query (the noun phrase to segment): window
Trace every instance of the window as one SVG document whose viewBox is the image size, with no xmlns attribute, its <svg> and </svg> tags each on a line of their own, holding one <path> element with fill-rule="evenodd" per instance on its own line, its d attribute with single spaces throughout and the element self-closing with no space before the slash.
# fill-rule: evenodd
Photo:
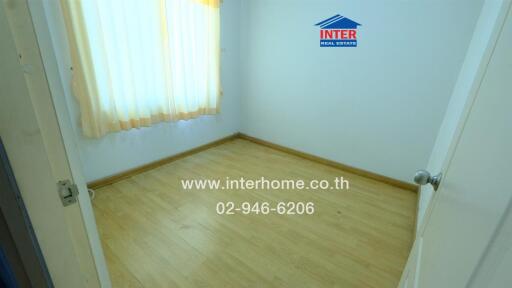
<svg viewBox="0 0 512 288">
<path fill-rule="evenodd" d="M 62 0 L 73 62 L 73 91 L 79 102 L 81 115 L 81 123 L 84 135 L 91 137 L 100 137 L 106 133 L 149 125 L 159 122 L 194 118 L 200 115 L 217 113 L 219 109 L 220 85 L 220 21 L 219 0 Z"/>
</svg>

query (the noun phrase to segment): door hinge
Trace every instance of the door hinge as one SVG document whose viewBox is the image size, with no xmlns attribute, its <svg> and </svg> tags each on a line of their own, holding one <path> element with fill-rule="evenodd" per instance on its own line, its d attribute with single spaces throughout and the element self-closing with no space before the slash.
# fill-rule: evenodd
<svg viewBox="0 0 512 288">
<path fill-rule="evenodd" d="M 58 182 L 57 187 L 58 185 L 58 192 L 61 200 L 63 204 L 63 206 L 68 206 L 77 202 L 78 193 L 78 187 L 69 180 L 63 180 Z"/>
</svg>

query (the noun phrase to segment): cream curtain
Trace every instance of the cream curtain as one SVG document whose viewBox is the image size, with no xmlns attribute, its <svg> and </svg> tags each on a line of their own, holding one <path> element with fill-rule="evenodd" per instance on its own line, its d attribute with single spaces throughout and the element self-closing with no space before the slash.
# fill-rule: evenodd
<svg viewBox="0 0 512 288">
<path fill-rule="evenodd" d="M 219 0 L 61 0 L 70 43 L 73 65 L 73 91 L 79 103 L 81 115 L 81 123 L 84 135 L 91 137 L 99 137 L 110 132 L 150 125 L 157 122 L 189 119 L 200 115 L 219 113 L 220 81 L 220 23 Z"/>
</svg>

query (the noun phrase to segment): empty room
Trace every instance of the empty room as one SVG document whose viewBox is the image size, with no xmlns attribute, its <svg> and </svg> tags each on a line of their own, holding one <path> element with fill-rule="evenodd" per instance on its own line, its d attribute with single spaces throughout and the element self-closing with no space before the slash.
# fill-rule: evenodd
<svg viewBox="0 0 512 288">
<path fill-rule="evenodd" d="M 409 0 L 4 0 L 0 1 L 0 263 L 0 287 L 221 287 L 497 288 L 512 287 L 512 193 L 509 182 L 512 159 L 512 0 Z"/>
</svg>

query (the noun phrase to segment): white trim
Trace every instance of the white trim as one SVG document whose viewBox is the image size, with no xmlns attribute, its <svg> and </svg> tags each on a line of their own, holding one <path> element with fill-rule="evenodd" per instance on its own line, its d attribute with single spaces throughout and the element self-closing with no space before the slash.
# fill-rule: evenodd
<svg viewBox="0 0 512 288">
<path fill-rule="evenodd" d="M 58 65 L 45 11 L 45 7 L 50 3 L 36 0 L 28 0 L 29 7 L 44 66 L 46 73 L 48 82 L 62 135 L 74 183 L 78 186 L 80 207 L 89 242 L 101 287 L 111 287 L 111 283 L 99 236 L 89 195 L 85 180 L 82 173 L 77 145 L 73 136 L 74 131 L 71 125 L 71 120 L 66 103 L 63 87 L 58 69 Z"/>
</svg>

